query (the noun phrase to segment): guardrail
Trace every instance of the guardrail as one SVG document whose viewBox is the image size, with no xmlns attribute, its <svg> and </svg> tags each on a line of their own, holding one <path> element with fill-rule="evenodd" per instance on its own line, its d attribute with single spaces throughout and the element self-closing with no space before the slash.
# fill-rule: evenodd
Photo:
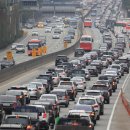
<svg viewBox="0 0 130 130">
<path fill-rule="evenodd" d="M 53 59 L 56 59 L 56 56 L 59 55 L 67 55 L 72 54 L 77 47 L 79 47 L 79 41 L 83 31 L 83 25 L 82 22 L 79 26 L 80 33 L 79 34 L 80 36 L 76 43 L 72 46 L 63 50 L 46 55 L 30 60 L 16 65 L 6 69 L 1 70 L 0 73 L 0 82 L 3 82 L 7 80 L 17 76 L 22 73 L 29 71 L 42 65 L 44 65 L 55 60 Z M 89 12 L 84 16 L 85 18 L 88 14 L 89 16 L 89 14 L 91 10 L 89 10 Z"/>
<path fill-rule="evenodd" d="M 125 94 L 123 90 L 121 90 L 121 96 L 120 94 L 122 101 L 122 102 L 130 117 L 130 102 Z"/>
</svg>

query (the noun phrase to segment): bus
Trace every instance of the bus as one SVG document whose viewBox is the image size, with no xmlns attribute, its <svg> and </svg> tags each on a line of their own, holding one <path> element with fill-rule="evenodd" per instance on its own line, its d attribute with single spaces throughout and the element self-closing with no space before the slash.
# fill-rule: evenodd
<svg viewBox="0 0 130 130">
<path fill-rule="evenodd" d="M 42 48 L 43 46 L 42 40 L 36 39 L 32 39 L 28 42 L 27 47 L 27 52 L 28 56 L 31 56 L 32 54 L 32 50 L 35 49 L 36 49 L 36 55 L 39 55 L 38 50 L 38 48 Z"/>
<path fill-rule="evenodd" d="M 91 35 L 82 35 L 81 39 L 80 40 L 80 48 L 84 49 L 86 51 L 91 51 L 92 49 L 93 43 L 93 39 Z"/>
<path fill-rule="evenodd" d="M 85 18 L 84 23 L 84 27 L 90 27 L 91 29 L 92 25 L 92 21 L 91 18 Z"/>
<path fill-rule="evenodd" d="M 75 29 L 77 29 L 78 23 L 77 19 L 73 18 L 72 17 L 69 21 L 69 23 L 70 27 L 71 27 Z"/>
</svg>

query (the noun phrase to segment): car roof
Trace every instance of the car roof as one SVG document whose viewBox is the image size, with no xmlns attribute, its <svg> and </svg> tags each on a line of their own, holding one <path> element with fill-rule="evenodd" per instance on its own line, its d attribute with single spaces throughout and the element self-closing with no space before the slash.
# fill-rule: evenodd
<svg viewBox="0 0 130 130">
<path fill-rule="evenodd" d="M 56 92 L 54 91 L 59 92 L 65 92 L 67 90 L 65 89 L 56 88 L 50 92 Z"/>
<path fill-rule="evenodd" d="M 86 90 L 86 92 L 102 92 L 99 90 Z"/>
</svg>

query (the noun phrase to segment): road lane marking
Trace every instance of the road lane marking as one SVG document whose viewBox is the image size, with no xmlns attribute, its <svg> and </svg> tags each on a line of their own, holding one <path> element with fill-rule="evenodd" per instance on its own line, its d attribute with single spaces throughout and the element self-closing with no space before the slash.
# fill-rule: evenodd
<svg viewBox="0 0 130 130">
<path fill-rule="evenodd" d="M 112 110 L 109 120 L 107 127 L 107 130 L 110 130 L 112 120 L 114 115 L 115 109 L 119 99 L 121 92 L 121 90 L 120 90 L 117 97 Z M 127 81 L 129 78 L 130 74 L 128 75 L 127 76 L 121 88 L 124 89 Z"/>
</svg>

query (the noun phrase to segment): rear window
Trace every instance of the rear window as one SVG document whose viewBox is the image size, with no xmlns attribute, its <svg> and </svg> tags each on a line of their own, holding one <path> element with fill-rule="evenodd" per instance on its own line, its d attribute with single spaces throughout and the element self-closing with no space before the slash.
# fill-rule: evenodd
<svg viewBox="0 0 130 130">
<path fill-rule="evenodd" d="M 55 91 L 50 93 L 55 94 L 58 96 L 65 96 L 65 92 L 61 92 L 63 91 L 59 92 L 61 91 Z"/>
<path fill-rule="evenodd" d="M 0 130 L 24 130 L 24 128 L 22 129 L 23 128 L 18 128 L 11 127 L 7 128 L 0 128 Z"/>
<path fill-rule="evenodd" d="M 0 102 L 8 102 L 13 101 L 11 102 L 16 101 L 16 97 L 6 96 L 0 96 Z"/>
<path fill-rule="evenodd" d="M 60 82 L 60 85 L 72 85 L 72 82 Z"/>
<path fill-rule="evenodd" d="M 87 92 L 86 95 L 91 95 L 96 96 L 100 95 L 100 92 Z"/>
<path fill-rule="evenodd" d="M 75 70 L 71 73 L 76 74 L 85 74 L 85 71 L 83 70 Z"/>
<path fill-rule="evenodd" d="M 89 125 L 89 121 L 85 119 L 75 119 L 65 118 L 61 118 L 57 123 L 57 125 L 69 125 L 73 126 L 71 125 L 80 126 L 88 126 Z"/>
<path fill-rule="evenodd" d="M 21 91 L 6 91 L 6 95 L 12 95 L 17 96 L 18 94 L 18 96 L 22 94 Z"/>
<path fill-rule="evenodd" d="M 14 117 L 9 117 L 5 120 L 5 124 L 17 124 L 28 125 L 29 123 L 28 119 L 23 117 L 16 117 L 18 118 Z"/>
<path fill-rule="evenodd" d="M 82 104 L 91 105 L 95 104 L 95 100 L 91 99 L 80 99 L 79 104 Z"/>
</svg>

